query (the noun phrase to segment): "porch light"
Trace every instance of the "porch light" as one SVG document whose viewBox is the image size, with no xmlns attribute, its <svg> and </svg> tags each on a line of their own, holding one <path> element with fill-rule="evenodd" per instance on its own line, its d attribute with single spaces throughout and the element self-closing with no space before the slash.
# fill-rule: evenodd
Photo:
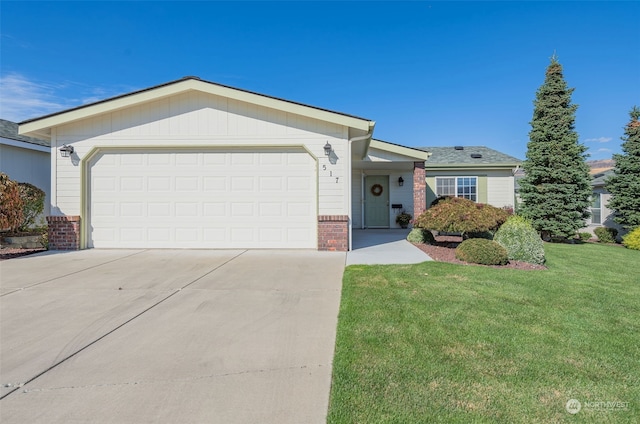
<svg viewBox="0 0 640 424">
<path fill-rule="evenodd" d="M 331 143 L 330 145 L 328 141 L 327 142 L 324 146 L 324 151 L 326 156 L 329 157 L 331 154 L 332 148 Z"/>
<path fill-rule="evenodd" d="M 70 157 L 70 155 L 74 153 L 74 147 L 72 146 L 63 145 L 59 150 L 61 154 L 61 157 Z"/>
<path fill-rule="evenodd" d="M 401 188 L 402 187 L 404 183 L 404 179 L 401 177 L 399 177 L 398 180 L 398 184 Z"/>
</svg>

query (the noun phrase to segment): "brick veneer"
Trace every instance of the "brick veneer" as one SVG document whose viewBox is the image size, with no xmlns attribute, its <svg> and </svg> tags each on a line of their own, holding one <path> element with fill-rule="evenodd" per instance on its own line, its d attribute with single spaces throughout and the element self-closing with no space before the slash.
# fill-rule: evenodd
<svg viewBox="0 0 640 424">
<path fill-rule="evenodd" d="M 54 250 L 78 250 L 80 247 L 80 216 L 47 216 L 48 228 L 48 233 L 49 249 Z"/>
<path fill-rule="evenodd" d="M 426 208 L 426 183 L 425 162 L 414 162 L 413 185 L 413 200 L 414 209 L 413 213 L 414 219 L 416 218 L 424 212 Z"/>
<path fill-rule="evenodd" d="M 348 221 L 349 219 L 347 215 L 320 215 L 318 218 L 318 250 L 325 251 L 347 251 L 349 246 L 348 233 Z"/>
</svg>

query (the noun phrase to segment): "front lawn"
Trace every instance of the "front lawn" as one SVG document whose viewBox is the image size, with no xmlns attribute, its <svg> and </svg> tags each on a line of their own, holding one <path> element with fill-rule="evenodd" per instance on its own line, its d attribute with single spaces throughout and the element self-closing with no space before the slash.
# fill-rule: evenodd
<svg viewBox="0 0 640 424">
<path fill-rule="evenodd" d="M 548 271 L 527 271 L 433 262 L 402 266 L 350 266 L 345 271 L 336 346 L 328 423 L 463 423 L 640 422 L 640 252 L 614 246 L 545 244 Z M 565 408 L 569 399 L 578 399 L 583 407 L 577 414 L 569 414 Z"/>
</svg>

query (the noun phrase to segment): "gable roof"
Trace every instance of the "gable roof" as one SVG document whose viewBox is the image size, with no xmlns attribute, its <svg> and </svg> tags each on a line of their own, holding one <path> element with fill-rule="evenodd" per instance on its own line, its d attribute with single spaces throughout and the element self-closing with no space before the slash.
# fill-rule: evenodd
<svg viewBox="0 0 640 424">
<path fill-rule="evenodd" d="M 18 124 L 14 122 L 3 119 L 0 119 L 0 136 L 1 138 L 13 140 L 30 144 L 50 148 L 50 142 L 45 140 L 40 139 L 22 135 L 18 134 Z"/>
<path fill-rule="evenodd" d="M 592 177 L 591 185 L 595 187 L 604 186 L 606 182 L 607 179 L 612 176 L 616 174 L 614 169 L 610 169 L 603 172 L 595 174 Z"/>
<path fill-rule="evenodd" d="M 430 168 L 443 168 L 464 167 L 468 168 L 479 167 L 500 167 L 511 168 L 520 165 L 522 161 L 514 157 L 484 146 L 450 146 L 446 147 L 418 147 L 418 149 L 432 153 L 426 165 Z"/>
<path fill-rule="evenodd" d="M 36 118 L 21 122 L 19 130 L 21 134 L 28 134 L 49 137 L 51 127 L 58 126 L 82 119 L 132 106 L 140 103 L 152 101 L 189 91 L 194 90 L 250 103 L 337 124 L 365 131 L 371 133 L 376 123 L 368 119 L 270 96 L 207 81 L 193 76 L 188 76 L 183 78 L 140 90 Z"/>
</svg>

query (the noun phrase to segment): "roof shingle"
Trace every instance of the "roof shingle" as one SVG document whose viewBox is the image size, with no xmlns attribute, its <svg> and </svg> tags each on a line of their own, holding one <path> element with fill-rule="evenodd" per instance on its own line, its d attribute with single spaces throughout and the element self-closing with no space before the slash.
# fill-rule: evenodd
<svg viewBox="0 0 640 424">
<path fill-rule="evenodd" d="M 484 146 L 464 146 L 460 149 L 461 146 L 451 146 L 447 147 L 418 147 L 418 149 L 433 153 L 426 164 L 431 165 L 471 165 L 475 164 L 484 165 L 496 165 L 513 166 L 521 164 L 522 160 L 516 158 Z"/>
<path fill-rule="evenodd" d="M 42 146 L 46 147 L 50 147 L 50 142 L 48 141 L 26 136 L 18 134 L 18 124 L 8 120 L 0 119 L 0 137 L 28 143 Z"/>
</svg>

